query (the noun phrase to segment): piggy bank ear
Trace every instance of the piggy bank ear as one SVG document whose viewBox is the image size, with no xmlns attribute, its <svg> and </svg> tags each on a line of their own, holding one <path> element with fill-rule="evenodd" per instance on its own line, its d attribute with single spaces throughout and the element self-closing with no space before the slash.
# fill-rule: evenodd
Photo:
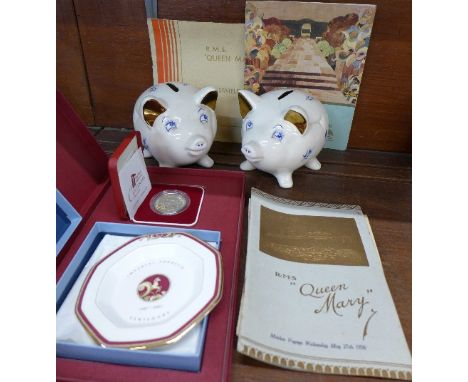
<svg viewBox="0 0 468 382">
<path fill-rule="evenodd" d="M 245 90 L 239 90 L 238 95 L 240 113 L 243 119 L 253 108 L 254 110 L 258 104 L 260 99 L 261 98 L 252 92 Z"/>
<path fill-rule="evenodd" d="M 303 114 L 296 110 L 290 109 L 285 113 L 284 120 L 285 120 L 295 125 L 301 134 L 305 134 L 304 133 L 307 127 L 307 121 Z"/>
<path fill-rule="evenodd" d="M 143 105 L 143 116 L 146 123 L 149 127 L 152 127 L 157 117 L 162 114 L 166 111 L 166 108 L 157 100 L 153 98 L 154 99 L 148 99 Z"/>
<path fill-rule="evenodd" d="M 214 111 L 215 109 L 218 96 L 218 93 L 215 88 L 211 87 L 205 87 L 198 91 L 195 95 L 195 101 L 197 104 L 201 104 L 205 105 L 209 107 Z"/>
</svg>

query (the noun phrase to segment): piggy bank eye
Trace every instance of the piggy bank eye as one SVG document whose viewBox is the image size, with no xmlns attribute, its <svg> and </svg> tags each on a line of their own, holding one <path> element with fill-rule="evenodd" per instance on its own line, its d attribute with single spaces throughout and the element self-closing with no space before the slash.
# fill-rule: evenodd
<svg viewBox="0 0 468 382">
<path fill-rule="evenodd" d="M 284 132 L 281 130 L 277 128 L 273 131 L 272 138 L 277 140 L 281 142 L 283 140 L 284 136 Z M 282 127 L 280 126 L 276 126 L 278 127 L 282 129 Z"/>
<path fill-rule="evenodd" d="M 245 129 L 248 130 L 252 129 L 253 127 L 253 122 L 250 120 L 248 120 L 245 126 Z"/>
<path fill-rule="evenodd" d="M 177 128 L 177 125 L 175 121 L 170 119 L 167 119 L 163 121 L 163 123 L 165 128 L 168 132 Z"/>
<path fill-rule="evenodd" d="M 200 118 L 199 118 L 201 123 L 205 124 L 208 123 L 208 115 L 204 113 L 203 112 L 200 116 Z"/>
</svg>

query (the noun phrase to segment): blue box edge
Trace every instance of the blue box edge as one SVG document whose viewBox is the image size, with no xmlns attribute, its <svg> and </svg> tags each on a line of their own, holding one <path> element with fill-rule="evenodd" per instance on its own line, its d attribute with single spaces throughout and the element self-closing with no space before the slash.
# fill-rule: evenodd
<svg viewBox="0 0 468 382">
<path fill-rule="evenodd" d="M 70 221 L 70 224 L 60 238 L 56 243 L 56 257 L 58 255 L 65 245 L 81 221 L 82 217 L 71 204 L 63 195 L 57 188 L 56 190 L 56 205 L 59 206 L 64 213 Z"/>
<path fill-rule="evenodd" d="M 195 372 L 200 370 L 209 317 L 205 317 L 201 324 L 201 338 L 197 345 L 196 356 L 178 356 L 156 353 L 149 351 L 98 347 L 69 343 L 62 341 L 56 341 L 56 355 L 60 357 L 117 364 L 158 368 L 163 368 Z M 221 243 L 221 235 L 219 231 L 215 231 L 184 228 L 152 226 L 137 224 L 129 224 L 105 222 L 96 222 L 87 235 L 70 263 L 58 281 L 56 287 L 56 311 L 58 311 L 65 298 L 104 235 L 109 234 L 136 236 L 155 233 L 170 232 L 185 232 L 190 233 L 202 240 L 218 243 L 218 248 Z"/>
</svg>

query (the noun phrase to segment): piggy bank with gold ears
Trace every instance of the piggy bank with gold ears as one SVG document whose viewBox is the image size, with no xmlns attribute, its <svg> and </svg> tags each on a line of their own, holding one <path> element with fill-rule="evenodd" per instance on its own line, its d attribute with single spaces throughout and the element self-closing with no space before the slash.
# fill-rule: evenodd
<svg viewBox="0 0 468 382">
<path fill-rule="evenodd" d="M 327 113 L 323 105 L 314 97 L 304 92 L 291 89 L 281 89 L 268 92 L 260 96 L 246 90 L 239 91 L 239 102 L 241 115 L 243 119 L 242 128 L 242 146 L 241 150 L 246 159 L 241 165 L 242 170 L 248 170 L 259 169 L 275 176 L 280 186 L 284 188 L 293 187 L 292 174 L 298 167 L 305 166 L 314 170 L 320 170 L 321 164 L 316 158 L 324 145 L 326 140 L 329 122 Z"/>
<path fill-rule="evenodd" d="M 157 84 L 144 91 L 137 100 L 134 107 L 133 118 L 134 128 L 141 133 L 145 157 L 153 156 L 162 167 L 171 167 L 182 166 L 196 163 L 204 167 L 212 167 L 214 162 L 208 155 L 210 149 L 217 131 L 217 122 L 214 109 L 216 104 L 218 93 L 214 87 L 206 87 L 199 89 L 187 84 L 174 82 Z"/>
</svg>

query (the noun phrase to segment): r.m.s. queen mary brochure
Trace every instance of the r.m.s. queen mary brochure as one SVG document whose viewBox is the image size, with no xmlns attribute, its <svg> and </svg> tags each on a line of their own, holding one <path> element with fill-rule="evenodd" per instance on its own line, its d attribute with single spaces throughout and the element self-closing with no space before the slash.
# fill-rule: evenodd
<svg viewBox="0 0 468 382">
<path fill-rule="evenodd" d="M 250 200 L 248 242 L 245 282 L 237 329 L 238 339 L 237 351 L 254 358 L 278 366 L 297 370 L 336 374 L 372 376 L 411 380 L 411 355 L 386 281 L 378 252 L 368 220 L 357 206 L 335 205 L 295 202 L 271 196 L 253 188 Z"/>
</svg>

